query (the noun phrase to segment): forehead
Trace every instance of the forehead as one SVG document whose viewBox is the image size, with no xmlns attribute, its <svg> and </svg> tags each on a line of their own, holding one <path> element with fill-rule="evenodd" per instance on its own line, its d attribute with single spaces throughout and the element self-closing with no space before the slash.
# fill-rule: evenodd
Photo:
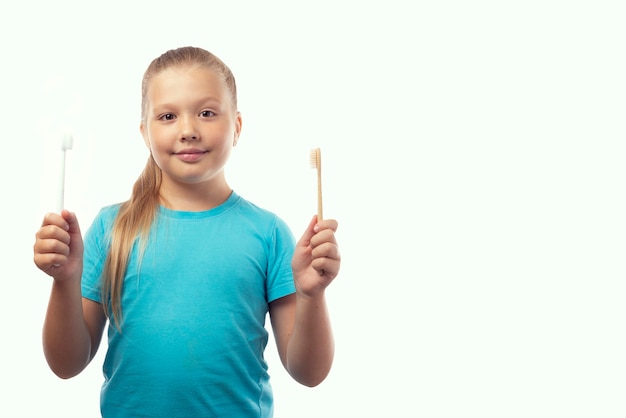
<svg viewBox="0 0 626 418">
<path fill-rule="evenodd" d="M 165 69 L 154 75 L 149 80 L 147 86 L 147 98 L 151 101 L 172 100 L 192 96 L 210 96 L 221 101 L 230 100 L 230 94 L 225 81 L 220 73 L 207 67 L 196 65 L 185 65 Z"/>
</svg>

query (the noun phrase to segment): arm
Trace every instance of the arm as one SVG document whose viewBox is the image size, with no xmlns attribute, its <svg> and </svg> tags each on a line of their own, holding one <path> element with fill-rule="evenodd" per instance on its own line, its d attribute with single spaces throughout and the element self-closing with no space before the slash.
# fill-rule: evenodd
<svg viewBox="0 0 626 418">
<path fill-rule="evenodd" d="M 99 345 L 106 320 L 101 304 L 81 298 L 81 280 L 83 257 L 83 242 L 78 222 L 74 214 L 64 210 L 61 216 L 57 214 L 46 214 L 42 226 L 36 234 L 34 249 L 34 261 L 38 268 L 54 278 L 43 328 L 43 346 L 46 359 L 53 372 L 63 378 L 70 378 L 80 373 L 89 363 L 94 356 Z"/>
<path fill-rule="evenodd" d="M 292 267 L 296 289 L 296 293 L 270 303 L 270 316 L 281 361 L 290 375 L 301 384 L 308 386 L 316 386 L 326 378 L 332 365 L 334 354 L 334 340 L 325 297 L 325 290 L 338 273 L 340 265 L 340 255 L 334 235 L 338 224 L 335 220 L 326 220 L 319 222 L 314 218 L 297 244 L 292 261 Z"/>
</svg>

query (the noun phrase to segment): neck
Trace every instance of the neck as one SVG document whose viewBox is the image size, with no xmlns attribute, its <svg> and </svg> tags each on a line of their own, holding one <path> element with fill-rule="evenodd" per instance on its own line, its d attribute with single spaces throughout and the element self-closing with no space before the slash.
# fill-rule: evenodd
<svg viewBox="0 0 626 418">
<path fill-rule="evenodd" d="M 172 184 L 169 182 L 163 182 L 159 191 L 160 203 L 165 207 L 169 209 L 181 211 L 189 211 L 193 212 L 209 210 L 222 204 L 230 197 L 232 190 L 226 182 L 222 181 L 217 184 L 209 184 L 205 183 L 193 184 Z"/>
</svg>

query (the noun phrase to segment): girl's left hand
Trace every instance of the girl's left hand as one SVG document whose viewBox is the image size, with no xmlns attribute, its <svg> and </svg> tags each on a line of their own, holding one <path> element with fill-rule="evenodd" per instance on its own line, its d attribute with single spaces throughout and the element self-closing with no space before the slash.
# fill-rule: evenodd
<svg viewBox="0 0 626 418">
<path fill-rule="evenodd" d="M 304 233 L 296 245 L 292 261 L 292 267 L 296 289 L 306 295 L 311 296 L 323 291 L 333 280 L 339 272 L 341 258 L 335 235 L 339 223 L 333 219 L 326 219 L 318 222 L 315 215 Z"/>
</svg>

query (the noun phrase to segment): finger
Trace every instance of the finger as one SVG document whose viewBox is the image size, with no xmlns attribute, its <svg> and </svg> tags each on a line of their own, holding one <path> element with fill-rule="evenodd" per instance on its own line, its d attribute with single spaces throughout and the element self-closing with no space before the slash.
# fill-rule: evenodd
<svg viewBox="0 0 626 418">
<path fill-rule="evenodd" d="M 310 241 L 311 248 L 315 248 L 327 244 L 337 245 L 337 241 L 334 232 L 331 230 L 322 230 L 312 237 Z"/>
<path fill-rule="evenodd" d="M 67 231 L 71 234 L 80 234 L 81 232 L 77 217 L 75 213 L 67 210 L 63 210 L 62 212 L 62 216 L 67 226 Z"/>
<path fill-rule="evenodd" d="M 59 254 L 65 256 L 69 255 L 70 251 L 69 246 L 69 240 L 65 241 L 58 239 L 52 238 L 47 239 L 39 239 L 36 241 L 34 251 L 38 254 Z"/>
<path fill-rule="evenodd" d="M 316 270 L 319 275 L 331 280 L 338 274 L 340 266 L 340 261 L 336 259 L 332 259 L 324 257 L 318 258 L 312 260 L 311 266 Z"/>
<path fill-rule="evenodd" d="M 38 230 L 36 234 L 36 241 L 42 241 L 50 239 L 57 240 L 68 244 L 70 240 L 70 236 L 68 232 L 56 225 L 45 225 Z"/>
<path fill-rule="evenodd" d="M 35 254 L 33 259 L 36 266 L 41 270 L 45 272 L 49 272 L 54 270 L 65 264 L 68 260 L 67 256 L 59 254 L 53 253 L 47 253 L 45 254 L 39 253 Z"/>
<path fill-rule="evenodd" d="M 47 213 L 44 217 L 42 222 L 42 226 L 55 225 L 62 229 L 67 230 L 70 228 L 67 222 L 61 214 L 53 213 Z"/>
<path fill-rule="evenodd" d="M 323 230 L 331 230 L 336 233 L 338 227 L 338 223 L 336 220 L 332 219 L 323 219 L 325 220 L 320 221 L 316 224 L 314 228 L 315 232 L 319 232 Z"/>
<path fill-rule="evenodd" d="M 312 237 L 316 234 L 314 233 L 316 233 L 314 229 L 317 223 L 317 216 L 314 216 L 309 223 L 305 231 L 297 243 L 297 247 L 307 247 L 310 245 Z"/>
<path fill-rule="evenodd" d="M 80 231 L 76 225 L 76 219 L 75 215 L 67 211 L 63 211 L 60 215 L 55 213 L 49 213 L 44 216 L 41 228 L 37 231 L 35 243 L 33 247 L 34 253 L 34 262 L 39 269 L 50 274 L 60 266 L 66 264 L 71 251 L 70 244 L 72 241 L 71 234 L 78 232 L 80 235 Z"/>
<path fill-rule="evenodd" d="M 312 247 L 319 245 L 325 242 L 336 242 L 334 234 L 337 229 L 338 225 L 337 221 L 333 219 L 327 219 L 317 223 L 314 227 L 315 235 L 311 238 L 310 243 Z"/>
<path fill-rule="evenodd" d="M 321 245 L 314 247 L 311 254 L 313 259 L 323 258 L 327 258 L 335 260 L 340 260 L 341 256 L 339 251 L 339 247 L 334 243 L 326 242 Z"/>
<path fill-rule="evenodd" d="M 57 239 L 37 239 L 34 248 L 34 262 L 37 267 L 43 271 L 49 273 L 51 268 L 55 268 L 65 264 L 67 262 L 70 252 L 70 248 L 68 244 Z M 68 235 L 64 230 L 63 232 Z"/>
</svg>

